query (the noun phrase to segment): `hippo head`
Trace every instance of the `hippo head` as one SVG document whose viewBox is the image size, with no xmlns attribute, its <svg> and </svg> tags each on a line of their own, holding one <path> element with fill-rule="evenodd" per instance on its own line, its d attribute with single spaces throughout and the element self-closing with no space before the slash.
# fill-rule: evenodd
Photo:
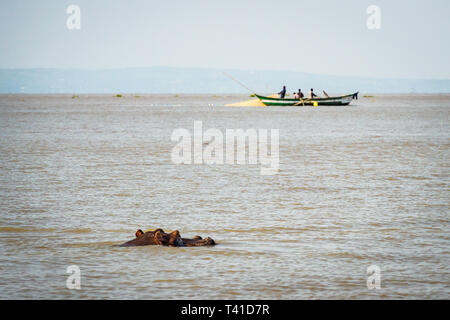
<svg viewBox="0 0 450 320">
<path fill-rule="evenodd" d="M 170 233 L 166 233 L 161 229 L 157 229 L 153 231 L 148 231 L 144 233 L 140 232 L 136 232 L 136 238 L 120 245 L 121 246 L 134 246 L 155 245 L 170 246 L 174 247 L 193 246 L 202 246 L 215 245 L 214 240 L 208 237 L 203 240 L 201 236 L 196 236 L 191 239 L 187 238 L 181 238 L 180 232 L 176 230 Z"/>
<path fill-rule="evenodd" d="M 158 229 L 154 231 L 154 236 L 153 234 L 155 244 L 166 246 L 184 246 L 184 244 L 181 238 L 180 234 L 178 230 L 176 230 L 170 233 L 165 233 L 162 229 Z"/>
</svg>

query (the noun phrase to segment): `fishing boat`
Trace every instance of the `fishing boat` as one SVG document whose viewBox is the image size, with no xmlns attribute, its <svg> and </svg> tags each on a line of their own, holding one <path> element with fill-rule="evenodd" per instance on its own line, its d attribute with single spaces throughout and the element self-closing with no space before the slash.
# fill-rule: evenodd
<svg viewBox="0 0 450 320">
<path fill-rule="evenodd" d="M 308 99 L 299 98 L 301 99 L 281 98 L 276 96 L 278 95 L 266 96 L 259 95 L 239 81 L 234 78 L 230 75 L 224 72 L 222 73 L 252 93 L 252 95 L 258 99 L 240 102 L 227 105 L 228 106 L 317 106 L 321 105 L 332 106 L 340 106 L 349 105 L 353 99 L 358 99 L 359 91 L 352 94 L 345 95 L 341 96 L 331 97 L 324 91 L 323 92 L 325 96 L 324 98 L 317 97 L 312 99 L 306 98 Z"/>
<path fill-rule="evenodd" d="M 334 106 L 338 106 L 349 105 L 352 100 L 358 98 L 358 92 L 352 94 L 341 96 L 320 98 L 308 99 L 294 99 L 286 98 L 272 97 L 264 96 L 256 94 L 254 95 L 266 106 L 317 106 L 321 105 Z"/>
</svg>

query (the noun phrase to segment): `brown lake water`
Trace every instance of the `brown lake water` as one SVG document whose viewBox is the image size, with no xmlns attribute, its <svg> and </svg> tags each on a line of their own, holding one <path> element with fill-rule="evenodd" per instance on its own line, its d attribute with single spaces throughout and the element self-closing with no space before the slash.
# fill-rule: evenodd
<svg viewBox="0 0 450 320">
<path fill-rule="evenodd" d="M 71 95 L 0 95 L 0 299 L 341 299 L 450 299 L 450 235 L 449 231 L 450 187 L 450 95 L 383 95 L 355 100 L 348 107 L 230 108 L 224 104 L 249 99 L 244 95 L 124 95 L 121 99 L 110 95 L 81 95 L 73 100 Z M 175 144 L 170 138 L 176 128 L 193 129 L 194 121 L 202 121 L 204 129 L 280 129 L 279 170 L 277 175 L 262 176 L 259 165 L 177 165 L 171 162 L 171 151 Z M 210 236 L 219 243 L 214 247 L 174 248 L 154 246 L 122 248 L 112 246 L 133 238 L 137 228 L 151 229 L 180 230 L 182 236 Z M 77 264 L 81 271 L 81 290 L 71 290 L 66 287 L 66 267 Z M 381 288 L 369 290 L 367 286 L 367 268 L 372 265 L 381 268 Z"/>
</svg>

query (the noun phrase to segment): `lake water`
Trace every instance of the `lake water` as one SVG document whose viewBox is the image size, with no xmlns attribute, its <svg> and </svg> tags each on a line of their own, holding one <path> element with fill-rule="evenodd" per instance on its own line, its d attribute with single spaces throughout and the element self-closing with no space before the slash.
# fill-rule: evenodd
<svg viewBox="0 0 450 320">
<path fill-rule="evenodd" d="M 0 95 L 0 299 L 11 299 L 385 299 L 450 299 L 450 236 L 449 231 L 450 169 L 450 95 L 379 95 L 355 100 L 348 107 L 230 108 L 224 104 L 248 99 L 247 95 L 125 95 L 121 98 L 103 95 Z M 260 165 L 176 165 L 171 160 L 171 151 L 175 144 L 169 137 L 176 128 L 186 128 L 192 132 L 194 121 L 202 121 L 204 129 L 279 129 L 279 172 L 275 175 L 260 175 Z M 152 229 L 158 227 L 168 230 L 178 229 L 183 237 L 210 236 L 219 244 L 214 247 L 174 248 L 155 246 L 121 248 L 111 246 L 132 239 L 137 228 Z M 66 268 L 75 264 L 81 269 L 81 290 L 71 290 L 66 287 Z M 381 288 L 369 290 L 367 268 L 373 265 L 380 267 Z"/>
</svg>

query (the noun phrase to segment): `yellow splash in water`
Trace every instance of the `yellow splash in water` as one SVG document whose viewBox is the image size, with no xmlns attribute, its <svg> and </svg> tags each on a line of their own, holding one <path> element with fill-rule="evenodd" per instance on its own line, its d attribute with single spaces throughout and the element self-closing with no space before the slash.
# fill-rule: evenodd
<svg viewBox="0 0 450 320">
<path fill-rule="evenodd" d="M 230 107 L 265 107 L 266 105 L 262 103 L 259 99 L 250 99 L 252 100 L 248 100 L 230 104 L 225 105 L 225 106 Z M 274 98 L 278 97 L 278 94 L 274 94 L 269 96 L 270 97 Z"/>
</svg>

